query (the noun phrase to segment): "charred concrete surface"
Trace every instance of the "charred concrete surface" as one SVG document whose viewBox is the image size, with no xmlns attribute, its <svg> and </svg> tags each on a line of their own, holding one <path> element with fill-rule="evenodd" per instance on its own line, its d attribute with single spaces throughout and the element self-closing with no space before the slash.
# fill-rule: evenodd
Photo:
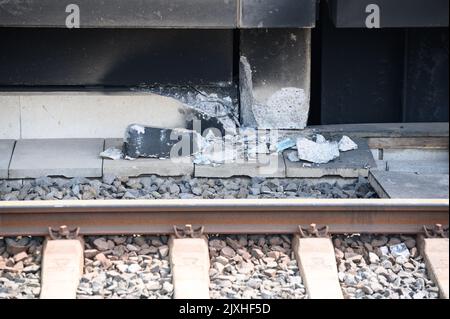
<svg viewBox="0 0 450 319">
<path fill-rule="evenodd" d="M 240 86 L 241 98 L 241 122 L 243 126 L 265 129 L 302 129 L 306 127 L 309 112 L 310 92 L 310 29 L 266 29 L 264 30 L 241 30 Z"/>
<path fill-rule="evenodd" d="M 186 0 L 108 0 L 106 4 L 104 0 L 77 0 L 76 2 L 81 14 L 81 28 L 88 28 L 177 28 L 233 28 L 237 26 L 237 13 L 238 0 Z M 68 15 L 65 8 L 70 2 L 55 0 L 1 0 L 0 5 L 0 26 L 27 27 L 66 27 L 65 22 Z"/>
</svg>

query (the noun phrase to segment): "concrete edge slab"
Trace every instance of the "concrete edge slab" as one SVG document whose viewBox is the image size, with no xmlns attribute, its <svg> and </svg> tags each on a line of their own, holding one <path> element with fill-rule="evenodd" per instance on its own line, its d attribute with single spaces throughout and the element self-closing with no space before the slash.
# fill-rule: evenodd
<svg viewBox="0 0 450 319">
<path fill-rule="evenodd" d="M 4 153 L 2 154 L 4 155 L 0 154 L 1 158 L 0 159 L 0 178 L 8 179 L 9 175 L 9 167 L 11 163 L 12 158 L 16 142 L 15 140 L 7 139 L 1 139 L 0 142 L 0 153 Z"/>
<path fill-rule="evenodd" d="M 381 184 L 373 174 L 372 170 L 371 172 L 370 170 L 368 178 L 369 183 L 376 192 L 380 198 L 391 198 Z"/>
<path fill-rule="evenodd" d="M 286 178 L 286 168 L 284 159 L 281 154 L 276 154 L 274 155 L 260 155 L 259 159 L 252 161 L 241 161 L 233 163 L 229 163 L 214 167 L 205 165 L 195 165 L 195 177 L 216 178 L 226 178 L 238 176 L 256 177 L 279 178 Z"/>
<path fill-rule="evenodd" d="M 103 161 L 99 155 L 104 148 L 104 139 L 94 138 L 90 139 L 24 139 L 16 142 L 9 168 L 9 178 L 14 179 L 18 179 L 37 178 L 45 176 L 57 177 L 62 176 L 67 178 L 80 177 L 95 178 L 102 177 L 102 173 Z"/>
</svg>

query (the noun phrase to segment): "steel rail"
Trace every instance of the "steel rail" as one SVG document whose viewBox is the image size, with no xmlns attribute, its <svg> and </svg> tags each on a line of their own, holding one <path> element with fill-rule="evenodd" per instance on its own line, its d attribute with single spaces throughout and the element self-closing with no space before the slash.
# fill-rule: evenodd
<svg viewBox="0 0 450 319">
<path fill-rule="evenodd" d="M 48 234 L 48 228 L 66 225 L 70 228 L 79 227 L 81 235 L 124 234 L 173 234 L 173 226 L 183 226 L 188 224 L 205 227 L 205 233 L 214 234 L 262 233 L 285 234 L 297 233 L 299 225 L 306 226 L 314 223 L 318 225 L 328 225 L 331 233 L 418 233 L 422 231 L 423 226 L 449 225 L 449 199 L 277 199 L 251 200 L 247 199 L 217 200 L 132 200 L 42 201 L 0 202 L 0 236 L 26 235 L 41 236 Z"/>
</svg>

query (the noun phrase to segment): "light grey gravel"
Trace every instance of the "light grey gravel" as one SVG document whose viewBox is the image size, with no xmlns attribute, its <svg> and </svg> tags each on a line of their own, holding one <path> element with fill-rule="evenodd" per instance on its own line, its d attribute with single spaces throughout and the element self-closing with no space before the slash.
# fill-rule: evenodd
<svg viewBox="0 0 450 319">
<path fill-rule="evenodd" d="M 39 298 L 40 292 L 40 269 L 42 245 L 42 238 L 32 237 L 0 238 L 0 299 L 28 299 Z"/>
<path fill-rule="evenodd" d="M 167 236 L 108 236 L 104 237 L 87 237 L 85 244 L 85 272 L 80 282 L 77 292 L 77 297 L 81 299 L 92 298 L 117 299 L 167 299 L 172 298 L 173 290 L 171 270 L 168 258 Z"/>
<path fill-rule="evenodd" d="M 333 238 L 340 280 L 345 297 L 353 299 L 434 299 L 438 298 L 439 290 L 428 276 L 424 260 L 417 250 L 415 237 L 405 236 L 382 236 L 362 235 L 344 236 L 340 235 Z"/>
<path fill-rule="evenodd" d="M 298 267 L 291 248 L 291 238 L 287 236 L 250 236 L 241 235 L 237 236 L 229 236 L 209 237 L 209 247 L 211 260 L 210 277 L 210 297 L 216 299 L 301 299 L 306 297 L 306 293 Z"/>
<path fill-rule="evenodd" d="M 0 201 L 29 200 L 80 200 L 103 199 L 166 199 L 179 198 L 183 199 L 198 198 L 212 199 L 239 198 L 372 198 L 377 196 L 368 183 L 367 179 L 361 177 L 354 183 L 342 187 L 335 183 L 310 183 L 300 179 L 233 178 L 221 179 L 194 178 L 190 176 L 175 178 L 163 178 L 154 175 L 147 177 L 136 178 L 105 176 L 102 180 L 96 179 L 77 178 L 69 179 L 44 177 L 32 180 L 0 180 Z"/>
</svg>

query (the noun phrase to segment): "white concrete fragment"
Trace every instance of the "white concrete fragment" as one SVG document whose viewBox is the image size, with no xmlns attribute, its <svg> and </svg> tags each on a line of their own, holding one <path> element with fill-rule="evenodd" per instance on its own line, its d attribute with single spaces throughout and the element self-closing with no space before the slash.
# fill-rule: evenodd
<svg viewBox="0 0 450 319">
<path fill-rule="evenodd" d="M 327 141 L 325 137 L 323 135 L 317 134 L 316 137 L 316 143 L 326 143 Z"/>
<path fill-rule="evenodd" d="M 299 159 L 310 162 L 318 164 L 324 164 L 329 162 L 339 157 L 340 154 L 339 151 L 338 143 L 334 142 L 317 143 L 302 137 L 297 139 L 297 150 Z"/>
<path fill-rule="evenodd" d="M 124 156 L 123 152 L 119 149 L 114 147 L 111 147 L 100 153 L 100 157 L 108 159 L 117 160 L 122 159 Z"/>
<path fill-rule="evenodd" d="M 293 151 L 291 152 L 289 152 L 287 156 L 288 160 L 292 162 L 298 162 L 301 160 L 298 157 L 297 152 Z"/>
<path fill-rule="evenodd" d="M 344 152 L 358 149 L 358 145 L 351 139 L 347 136 L 344 135 L 340 141 L 339 144 L 339 150 L 342 152 Z"/>
<path fill-rule="evenodd" d="M 277 143 L 276 148 L 277 152 L 281 153 L 282 152 L 285 150 L 293 147 L 297 145 L 296 144 L 295 140 L 294 140 L 290 138 L 287 138 L 282 140 Z"/>
</svg>

